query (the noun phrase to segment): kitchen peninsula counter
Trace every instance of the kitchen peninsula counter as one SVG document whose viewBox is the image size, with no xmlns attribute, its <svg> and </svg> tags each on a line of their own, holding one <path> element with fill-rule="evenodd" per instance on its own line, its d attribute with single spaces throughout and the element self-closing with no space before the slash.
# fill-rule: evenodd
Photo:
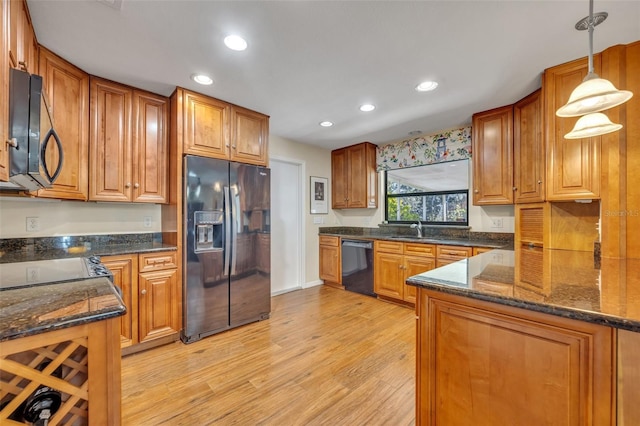
<svg viewBox="0 0 640 426">
<path fill-rule="evenodd" d="M 102 277 L 81 281 L 22 287 L 0 291 L 0 385 L 3 390 L 0 406 L 0 423 L 19 415 L 22 405 L 42 386 L 47 386 L 60 394 L 63 403 L 50 419 L 51 424 L 67 424 L 116 425 L 121 423 L 120 332 L 120 316 L 124 314 L 126 309 L 114 286 L 107 278 Z"/>
<path fill-rule="evenodd" d="M 419 289 L 416 303 L 417 325 L 417 425 L 436 424 L 508 424 L 531 425 L 547 424 L 624 425 L 640 424 L 640 409 L 636 406 L 640 396 L 640 276 L 640 259 L 594 259 L 593 253 L 523 247 L 516 250 L 494 250 L 410 277 L 406 283 Z"/>
</svg>

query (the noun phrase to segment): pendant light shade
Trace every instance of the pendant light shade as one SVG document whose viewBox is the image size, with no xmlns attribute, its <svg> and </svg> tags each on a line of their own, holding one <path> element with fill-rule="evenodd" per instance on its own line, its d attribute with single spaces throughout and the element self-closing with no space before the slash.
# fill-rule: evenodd
<svg viewBox="0 0 640 426">
<path fill-rule="evenodd" d="M 580 139 L 611 133 L 620 130 L 623 126 L 620 124 L 612 123 L 606 115 L 597 111 L 596 113 L 587 114 L 578 119 L 572 131 L 568 133 L 563 137 L 566 139 Z"/>
<path fill-rule="evenodd" d="M 617 90 L 615 86 L 607 80 L 600 78 L 594 73 L 591 78 L 585 79 L 571 94 L 567 104 L 557 110 L 556 115 L 560 117 L 573 117 L 605 110 L 619 105 L 627 101 L 633 96 L 632 92 L 625 90 Z"/>
<path fill-rule="evenodd" d="M 577 121 L 573 130 L 564 137 L 568 139 L 575 139 L 600 135 L 616 131 L 620 129 L 622 125 L 612 123 L 605 115 L 599 112 L 620 105 L 627 101 L 633 96 L 632 92 L 625 90 L 619 90 L 609 81 L 601 78 L 594 72 L 593 61 L 593 34 L 594 28 L 605 20 L 609 14 L 605 12 L 593 13 L 593 0 L 589 0 L 589 16 L 580 20 L 574 27 L 578 30 L 588 30 L 589 38 L 588 73 L 580 85 L 573 90 L 567 103 L 556 111 L 556 115 L 560 117 L 570 117 L 583 116 Z"/>
</svg>

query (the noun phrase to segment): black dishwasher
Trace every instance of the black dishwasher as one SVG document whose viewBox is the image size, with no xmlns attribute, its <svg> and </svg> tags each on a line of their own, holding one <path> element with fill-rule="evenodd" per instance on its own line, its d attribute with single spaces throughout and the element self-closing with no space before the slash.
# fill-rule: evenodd
<svg viewBox="0 0 640 426">
<path fill-rule="evenodd" d="M 376 297 L 373 286 L 374 273 L 373 264 L 373 241 L 354 240 L 342 239 L 342 244 L 341 248 L 342 256 L 341 260 L 342 278 L 342 284 L 346 290 Z"/>
</svg>

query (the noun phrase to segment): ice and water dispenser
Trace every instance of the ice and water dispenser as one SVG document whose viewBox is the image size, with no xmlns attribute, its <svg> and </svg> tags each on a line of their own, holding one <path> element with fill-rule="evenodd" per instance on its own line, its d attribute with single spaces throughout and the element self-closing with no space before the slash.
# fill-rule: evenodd
<svg viewBox="0 0 640 426">
<path fill-rule="evenodd" d="M 223 211 L 196 211 L 194 219 L 195 233 L 195 251 L 196 253 L 208 251 L 223 251 Z"/>
</svg>

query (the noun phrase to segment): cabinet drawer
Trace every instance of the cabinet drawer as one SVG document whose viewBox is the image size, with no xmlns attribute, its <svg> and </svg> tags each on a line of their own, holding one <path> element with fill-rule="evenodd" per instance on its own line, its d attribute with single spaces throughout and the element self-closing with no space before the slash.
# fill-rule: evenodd
<svg viewBox="0 0 640 426">
<path fill-rule="evenodd" d="M 472 254 L 472 247 L 453 246 L 439 245 L 437 248 L 437 257 L 460 258 L 460 259 L 470 257 Z"/>
<path fill-rule="evenodd" d="M 382 240 L 376 240 L 374 246 L 376 251 L 401 254 L 403 253 L 403 243 L 401 242 L 386 241 Z"/>
<path fill-rule="evenodd" d="M 339 246 L 340 239 L 339 237 L 331 236 L 320 235 L 319 238 L 319 243 L 320 245 L 333 246 Z"/>
<path fill-rule="evenodd" d="M 404 253 L 407 255 L 418 255 L 422 257 L 436 257 L 436 246 L 430 244 L 408 243 L 404 243 Z"/>
<path fill-rule="evenodd" d="M 146 272 L 151 271 L 177 268 L 176 252 L 156 252 L 152 253 L 143 253 L 139 254 L 139 272 Z"/>
</svg>

